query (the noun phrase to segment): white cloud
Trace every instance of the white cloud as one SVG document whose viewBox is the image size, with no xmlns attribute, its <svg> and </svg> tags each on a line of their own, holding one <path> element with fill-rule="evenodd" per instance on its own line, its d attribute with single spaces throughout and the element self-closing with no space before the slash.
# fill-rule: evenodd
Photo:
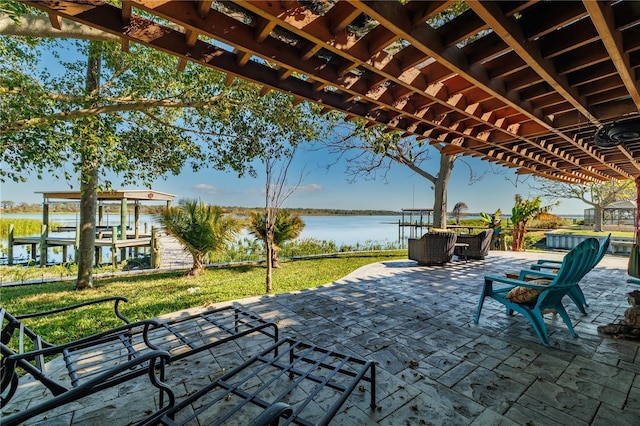
<svg viewBox="0 0 640 426">
<path fill-rule="evenodd" d="M 314 193 L 319 192 L 324 190 L 323 186 L 319 184 L 311 184 L 307 185 L 298 187 L 296 191 L 308 193 Z"/>
<path fill-rule="evenodd" d="M 208 195 L 213 195 L 219 193 L 218 189 L 214 186 L 202 183 L 201 183 L 194 185 L 194 187 L 193 187 L 196 191 L 201 192 Z"/>
</svg>

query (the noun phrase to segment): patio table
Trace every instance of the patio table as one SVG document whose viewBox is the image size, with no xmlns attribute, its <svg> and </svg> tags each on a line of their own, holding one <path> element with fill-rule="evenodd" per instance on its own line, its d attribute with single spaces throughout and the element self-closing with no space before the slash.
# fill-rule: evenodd
<svg viewBox="0 0 640 426">
<path fill-rule="evenodd" d="M 457 256 L 459 261 L 462 256 L 464 259 L 466 263 L 468 261 L 468 257 L 466 253 L 469 247 L 469 243 L 455 243 L 453 247 L 458 248 L 461 250 L 457 252 L 459 252 L 463 254 Z"/>
</svg>

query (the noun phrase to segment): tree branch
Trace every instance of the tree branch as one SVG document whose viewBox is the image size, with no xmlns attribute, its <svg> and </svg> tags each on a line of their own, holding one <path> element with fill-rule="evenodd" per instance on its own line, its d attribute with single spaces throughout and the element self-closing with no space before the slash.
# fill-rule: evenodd
<svg viewBox="0 0 640 426">
<path fill-rule="evenodd" d="M 97 41 L 104 41 L 119 42 L 120 38 L 116 36 L 67 19 L 62 18 L 61 30 L 54 29 L 46 16 L 21 16 L 18 24 L 7 15 L 1 12 L 0 17 L 0 35 L 31 37 L 42 38 L 67 38 Z"/>
<path fill-rule="evenodd" d="M 58 121 L 67 121 L 85 117 L 128 111 L 142 110 L 154 108 L 208 108 L 210 104 L 218 100 L 223 96 L 217 96 L 209 99 L 190 102 L 179 102 L 168 100 L 142 100 L 135 102 L 126 104 L 108 105 L 62 112 L 57 113 L 46 116 L 22 120 L 17 120 L 10 124 L 0 129 L 0 134 L 6 134 L 27 129 L 27 128 L 47 123 L 52 123 Z"/>
<path fill-rule="evenodd" d="M 219 133 L 198 131 L 192 128 L 187 128 L 170 124 L 165 120 L 160 119 L 160 118 L 146 110 L 141 110 L 140 112 L 155 121 L 161 124 L 166 127 L 177 130 L 181 132 L 193 133 L 195 134 L 212 136 L 231 137 L 235 137 L 235 135 Z"/>
</svg>

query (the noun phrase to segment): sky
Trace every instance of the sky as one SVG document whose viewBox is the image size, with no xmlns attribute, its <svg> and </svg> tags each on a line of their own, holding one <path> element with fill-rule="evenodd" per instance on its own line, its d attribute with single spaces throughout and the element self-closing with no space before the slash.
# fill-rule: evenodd
<svg viewBox="0 0 640 426">
<path fill-rule="evenodd" d="M 318 149 L 300 149 L 297 153 L 288 176 L 290 182 L 296 183 L 299 177 L 303 177 L 300 186 L 282 207 L 297 208 L 386 210 L 399 211 L 404 208 L 433 208 L 434 195 L 431 182 L 402 166 L 394 165 L 385 178 L 380 175 L 374 180 L 361 179 L 349 184 L 350 177 L 346 172 L 347 163 L 343 160 L 338 161 L 334 154 Z M 510 213 L 516 193 L 530 199 L 536 195 L 530 187 L 532 179 L 525 176 L 516 177 L 514 170 L 472 157 L 463 157 L 456 161 L 449 184 L 448 197 L 448 211 L 458 202 L 464 202 L 468 207 L 467 212 L 474 213 L 483 212 L 492 213 L 499 209 L 505 214 Z M 184 168 L 180 175 L 160 179 L 153 183 L 152 189 L 176 195 L 177 199 L 198 199 L 209 204 L 224 206 L 259 207 L 265 205 L 264 194 L 265 178 L 262 172 L 255 178 L 238 178 L 236 173 L 204 169 L 196 173 Z M 0 199 L 21 203 L 42 203 L 42 195 L 37 192 L 51 191 L 79 190 L 79 181 L 67 182 L 55 176 L 45 176 L 43 180 L 30 176 L 25 183 L 5 182 L 0 183 Z M 566 215 L 582 215 L 583 209 L 590 207 L 578 200 L 563 200 L 559 206 L 553 208 L 552 213 Z M 51 56 L 43 53 L 40 66 L 54 75 L 60 66 Z M 438 172 L 438 153 L 433 149 L 433 157 L 425 167 L 432 175 Z M 112 180 L 114 189 L 144 189 L 144 187 L 122 186 L 115 175 Z M 469 168 L 473 169 L 475 175 L 483 178 L 471 184 Z M 551 204 L 551 200 L 543 200 L 543 204 Z"/>
<path fill-rule="evenodd" d="M 294 158 L 289 175 L 289 182 L 295 184 L 302 175 L 302 180 L 298 189 L 286 200 L 284 207 L 292 208 L 355 209 L 399 211 L 404 208 L 433 208 L 434 197 L 431 182 L 402 166 L 394 165 L 385 179 L 379 176 L 374 180 L 361 179 L 349 184 L 350 177 L 346 171 L 347 162 L 343 161 L 335 164 L 336 158 L 327 151 L 310 150 L 299 150 Z M 531 179 L 516 178 L 515 171 L 471 157 L 463 157 L 456 161 L 449 184 L 448 199 L 449 212 L 457 202 L 464 202 L 468 207 L 467 212 L 483 212 L 492 213 L 499 209 L 506 215 L 511 211 L 515 194 L 520 194 L 526 198 L 532 198 L 536 193 L 530 188 Z M 205 169 L 196 173 L 185 168 L 180 175 L 159 179 L 152 184 L 152 189 L 176 195 L 177 199 L 198 199 L 208 204 L 226 206 L 259 207 L 265 204 L 264 196 L 265 176 L 260 172 L 257 178 L 238 178 L 236 172 L 225 172 Z M 42 195 L 36 192 L 52 191 L 79 190 L 79 182 L 69 182 L 47 175 L 42 181 L 32 176 L 24 183 L 5 182 L 1 184 L 0 199 L 28 203 L 42 203 Z M 582 215 L 583 210 L 589 206 L 576 200 L 563 200 L 559 206 L 553 208 L 552 213 L 566 215 Z M 124 186 L 119 185 L 118 177 L 113 176 L 113 189 L 144 189 L 144 187 Z M 438 167 L 437 153 L 434 149 L 435 158 L 429 161 L 429 171 L 435 173 Z M 482 178 L 476 182 L 470 183 L 469 166 L 477 176 L 482 174 Z"/>
</svg>

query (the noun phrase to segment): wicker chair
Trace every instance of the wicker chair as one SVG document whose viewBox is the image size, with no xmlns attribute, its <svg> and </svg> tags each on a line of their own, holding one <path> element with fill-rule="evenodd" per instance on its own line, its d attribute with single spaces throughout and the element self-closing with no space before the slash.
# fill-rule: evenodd
<svg viewBox="0 0 640 426">
<path fill-rule="evenodd" d="M 456 240 L 456 234 L 453 232 L 432 232 L 423 235 L 420 239 L 408 239 L 408 249 L 409 259 L 418 261 L 419 265 L 432 265 L 443 264 L 451 261 L 454 253 L 454 247 Z"/>
<path fill-rule="evenodd" d="M 457 256 L 463 256 L 469 259 L 484 259 L 488 254 L 492 239 L 493 233 L 493 229 L 487 229 L 475 235 L 458 235 L 455 243 L 465 243 L 469 246 L 465 248 L 459 247 L 455 247 L 454 254 Z"/>
</svg>

